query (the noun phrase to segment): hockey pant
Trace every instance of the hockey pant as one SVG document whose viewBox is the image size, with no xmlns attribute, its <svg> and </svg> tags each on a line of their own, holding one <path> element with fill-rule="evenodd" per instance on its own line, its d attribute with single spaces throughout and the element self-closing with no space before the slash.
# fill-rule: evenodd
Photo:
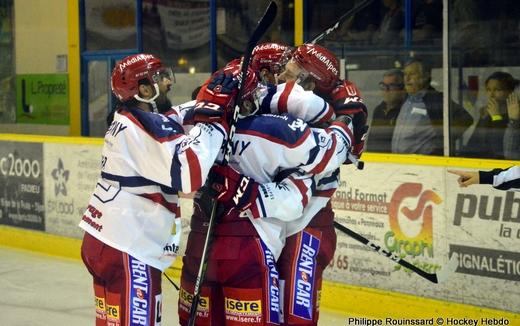
<svg viewBox="0 0 520 326">
<path fill-rule="evenodd" d="M 321 291 L 323 271 L 328 265 L 332 259 L 336 248 L 336 234 L 333 226 L 322 226 L 320 227 L 308 227 L 302 231 L 289 237 L 279 259 L 277 264 L 280 275 L 280 287 L 283 288 L 283 321 L 282 325 L 317 325 L 319 316 L 319 303 Z"/>
<path fill-rule="evenodd" d="M 139 325 L 160 326 L 162 312 L 161 271 L 143 263 L 131 256 L 107 245 L 85 232 L 81 250 L 81 255 L 84 263 L 93 278 L 96 312 L 96 326 L 130 326 Z"/>
<path fill-rule="evenodd" d="M 195 325 L 230 326 L 261 325 L 278 325 L 280 320 L 280 306 L 278 273 L 276 267 L 274 258 L 270 251 L 257 236 L 224 236 L 216 234 L 213 239 L 210 252 L 208 254 L 208 263 L 204 281 L 202 285 Z M 180 324 L 187 325 L 193 296 L 193 292 L 205 238 L 205 233 L 191 231 L 188 240 L 186 254 L 183 259 L 183 263 L 178 308 Z"/>
</svg>

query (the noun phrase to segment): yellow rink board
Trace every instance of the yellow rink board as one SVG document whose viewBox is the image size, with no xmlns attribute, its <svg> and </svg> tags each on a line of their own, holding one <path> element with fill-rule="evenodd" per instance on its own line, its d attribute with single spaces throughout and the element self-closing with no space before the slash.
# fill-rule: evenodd
<svg viewBox="0 0 520 326">
<path fill-rule="evenodd" d="M 347 284 L 324 281 L 320 307 L 347 314 L 366 316 L 374 318 L 469 318 L 474 319 L 489 318 L 505 318 L 509 321 L 508 325 L 520 325 L 520 314 L 468 305 L 409 295 L 376 289 L 353 286 Z M 54 235 L 39 231 L 35 231 L 0 225 L 0 245 L 39 252 L 52 255 L 80 260 L 80 240 Z M 400 155 L 365 153 L 362 158 L 367 162 L 439 166 L 457 167 L 463 169 L 488 169 L 518 165 L 520 161 L 490 160 L 423 156 L 417 155 Z M 8 134 L 0 134 L 0 140 L 8 141 L 102 145 L 103 138 L 69 137 Z M 177 259 L 174 265 L 168 269 L 167 274 L 176 278 L 180 278 L 181 259 Z"/>
<path fill-rule="evenodd" d="M 392 292 L 360 287 L 325 281 L 323 287 L 320 306 L 325 309 L 347 314 L 366 316 L 373 318 L 436 318 L 440 317 L 449 318 L 466 318 L 477 319 L 486 318 L 507 319 L 510 325 L 520 325 L 520 314 L 444 301 L 419 297 Z M 81 240 L 54 235 L 39 231 L 34 231 L 6 226 L 0 226 L 0 246 L 5 246 L 39 252 L 47 254 L 80 260 Z M 173 267 L 168 269 L 167 274 L 178 280 L 180 276 L 181 260 L 177 259 Z"/>
</svg>

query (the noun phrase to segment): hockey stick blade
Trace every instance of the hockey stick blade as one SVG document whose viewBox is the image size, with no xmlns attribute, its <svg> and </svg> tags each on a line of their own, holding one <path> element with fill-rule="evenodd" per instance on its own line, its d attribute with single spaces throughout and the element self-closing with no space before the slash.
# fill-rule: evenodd
<svg viewBox="0 0 520 326">
<path fill-rule="evenodd" d="M 233 138 L 235 131 L 235 125 L 238 118 L 240 104 L 243 91 L 243 81 L 246 76 L 253 49 L 270 26 L 276 17 L 277 10 L 277 6 L 275 2 L 271 1 L 264 14 L 259 21 L 248 42 L 243 57 L 241 71 L 240 81 L 237 97 L 237 104 L 234 109 L 228 137 L 226 142 L 223 165 L 227 164 L 232 149 L 230 140 Z M 217 203 L 214 199 L 213 203 L 211 215 L 208 223 L 208 227 L 200 263 L 193 292 L 193 298 L 191 304 L 188 325 L 193 326 L 197 315 L 197 309 L 200 296 L 201 287 L 204 280 L 205 274 L 207 267 L 207 255 L 210 249 L 212 238 L 212 233 L 216 212 Z"/>
<path fill-rule="evenodd" d="M 454 272 L 458 265 L 458 259 L 456 254 L 453 254 L 448 263 L 437 273 L 429 273 L 405 260 L 401 258 L 397 255 L 382 248 L 381 246 L 374 243 L 357 233 L 335 221 L 334 222 L 334 227 L 351 237 L 369 247 L 373 250 L 390 259 L 396 263 L 406 268 L 429 281 L 437 284 L 446 280 Z"/>
</svg>

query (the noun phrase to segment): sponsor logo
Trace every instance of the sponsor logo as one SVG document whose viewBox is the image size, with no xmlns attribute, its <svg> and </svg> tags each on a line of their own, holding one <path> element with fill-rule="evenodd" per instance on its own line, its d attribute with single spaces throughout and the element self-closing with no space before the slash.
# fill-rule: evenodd
<svg viewBox="0 0 520 326">
<path fill-rule="evenodd" d="M 256 324 L 261 323 L 262 319 L 262 311 L 261 300 L 242 300 L 225 297 L 225 310 L 226 320 L 233 321 L 250 324 Z"/>
<path fill-rule="evenodd" d="M 301 244 L 299 251 L 296 268 L 295 283 L 292 285 L 295 293 L 293 302 L 291 302 L 292 312 L 295 315 L 308 320 L 312 320 L 313 316 L 313 304 L 314 281 L 316 265 L 316 257 L 319 250 L 320 240 L 307 232 L 303 231 L 302 233 Z"/>
<path fill-rule="evenodd" d="M 453 224 L 457 226 L 462 225 L 463 219 L 471 219 L 477 216 L 479 219 L 492 222 L 497 221 L 520 223 L 520 198 L 516 197 L 514 192 L 505 192 L 505 199 L 501 196 L 493 196 L 483 195 L 479 196 L 471 194 L 457 194 L 456 204 L 454 212 Z"/>
<path fill-rule="evenodd" d="M 61 158 L 58 160 L 58 164 L 56 168 L 52 171 L 51 175 L 55 182 L 54 189 L 55 194 L 57 197 L 60 192 L 63 196 L 67 196 L 67 191 L 66 184 L 69 178 L 69 170 L 65 169 L 62 161 Z"/>
<path fill-rule="evenodd" d="M 142 54 L 140 55 L 134 56 L 131 58 L 123 62 L 119 63 L 119 65 L 118 66 L 121 73 L 125 70 L 124 69 L 131 65 L 140 61 L 145 61 L 153 58 L 153 55 Z"/>
<path fill-rule="evenodd" d="M 516 252 L 504 251 L 490 249 L 456 245 L 450 245 L 450 256 L 454 253 L 458 254 L 459 260 L 459 265 L 456 272 L 465 274 L 488 277 L 492 278 L 516 281 L 520 281 L 520 253 Z"/>
<path fill-rule="evenodd" d="M 118 305 L 107 305 L 106 308 L 107 315 L 107 319 L 108 321 L 114 323 L 111 325 L 119 325 L 120 321 L 120 306 Z"/>
<path fill-rule="evenodd" d="M 19 157 L 19 153 L 15 150 L 14 153 L 10 153 L 6 156 L 0 157 L 0 174 L 6 176 L 11 176 L 33 178 L 35 179 L 39 177 L 41 171 L 40 162 L 37 160 L 33 160 Z"/>
<path fill-rule="evenodd" d="M 314 56 L 326 66 L 327 70 L 331 71 L 334 75 L 338 76 L 339 74 L 337 69 L 330 59 L 322 53 L 314 48 L 310 48 L 307 52 L 307 54 L 310 54 Z"/>
<path fill-rule="evenodd" d="M 190 308 L 193 301 L 193 294 L 192 294 L 181 287 L 179 293 L 179 303 L 182 309 L 189 313 L 190 309 Z M 210 306 L 209 301 L 209 297 L 200 296 L 199 299 L 197 310 L 198 314 L 202 313 L 204 314 L 208 314 L 209 312 Z"/>
<path fill-rule="evenodd" d="M 106 318 L 106 309 L 105 298 L 95 296 L 96 317 L 97 319 L 101 319 L 105 320 Z"/>
<path fill-rule="evenodd" d="M 389 208 L 389 219 L 391 231 L 387 232 L 385 236 L 385 245 L 390 252 L 395 252 L 404 257 L 408 255 L 413 257 L 422 256 L 426 256 L 433 257 L 433 206 L 430 202 L 438 205 L 443 201 L 436 193 L 430 190 L 423 191 L 422 184 L 416 183 L 405 183 L 398 187 L 392 196 Z M 414 236 L 406 234 L 405 230 L 401 228 L 400 221 L 400 217 L 404 216 L 407 220 L 418 223 L 420 222 L 421 228 Z M 416 208 L 410 209 L 406 204 L 413 200 L 417 200 Z"/>
<path fill-rule="evenodd" d="M 133 324 L 138 325 L 148 325 L 147 322 L 150 316 L 150 299 L 149 301 L 150 281 L 149 268 L 143 263 L 130 256 L 129 255 L 131 279 L 130 300 L 130 319 Z"/>
<path fill-rule="evenodd" d="M 269 313 L 268 318 L 268 322 L 276 323 L 276 324 L 280 323 L 280 297 L 279 278 L 279 274 L 277 270 L 274 257 L 269 249 L 265 245 L 262 241 L 260 241 L 264 254 L 265 259 L 265 263 L 269 270 L 269 276 L 267 280 L 267 287 L 269 290 L 268 309 Z"/>
<path fill-rule="evenodd" d="M 436 193 L 431 190 L 423 190 L 422 184 L 416 183 L 404 183 L 396 189 L 391 199 L 389 207 L 389 219 L 391 231 L 385 233 L 384 243 L 389 252 L 402 258 L 409 256 L 416 258 L 419 257 L 427 257 L 431 258 L 434 256 L 433 241 L 433 216 L 434 204 L 439 205 L 443 201 Z M 430 272 L 436 272 L 442 266 L 423 261 L 415 261 L 413 264 Z M 407 221 L 407 224 L 420 227 L 419 232 L 415 231 L 413 235 L 408 234 L 401 226 L 402 221 Z M 411 208 L 407 205 L 416 201 L 415 207 Z M 401 265 L 396 265 L 395 270 L 401 270 Z"/>
</svg>

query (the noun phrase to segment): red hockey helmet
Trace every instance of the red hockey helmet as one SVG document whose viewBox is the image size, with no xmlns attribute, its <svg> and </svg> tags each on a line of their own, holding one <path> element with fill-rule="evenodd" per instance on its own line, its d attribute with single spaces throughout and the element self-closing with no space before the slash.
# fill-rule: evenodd
<svg viewBox="0 0 520 326">
<path fill-rule="evenodd" d="M 290 59 L 293 48 L 292 47 L 277 43 L 264 43 L 256 46 L 252 51 L 251 64 L 252 69 L 258 74 L 262 69 L 268 69 L 268 71 L 274 74 L 280 73 L 287 62 Z"/>
<path fill-rule="evenodd" d="M 255 93 L 257 89 L 259 81 L 257 76 L 250 65 L 247 70 L 245 81 L 240 83 L 243 90 L 242 93 L 242 101 L 247 100 L 253 101 Z M 228 63 L 222 70 L 225 74 L 232 74 L 236 78 L 240 78 L 240 73 L 242 68 L 241 59 L 235 59 Z"/>
<path fill-rule="evenodd" d="M 304 44 L 300 46 L 293 52 L 292 59 L 315 81 L 317 91 L 328 95 L 337 84 L 339 79 L 339 64 L 335 55 L 325 48 L 315 44 Z"/>
<path fill-rule="evenodd" d="M 173 74 L 171 69 L 164 67 L 161 61 L 153 55 L 149 54 L 137 54 L 135 55 L 131 55 L 124 58 L 116 64 L 112 72 L 111 81 L 112 92 L 120 101 L 124 102 L 137 97 L 137 99 L 142 100 L 139 96 L 139 87 L 140 81 L 145 80 L 156 88 L 156 94 L 154 98 L 148 101 L 154 100 L 159 94 L 158 88 L 156 85 L 160 80 L 160 78 L 165 77 L 173 81 Z"/>
</svg>

